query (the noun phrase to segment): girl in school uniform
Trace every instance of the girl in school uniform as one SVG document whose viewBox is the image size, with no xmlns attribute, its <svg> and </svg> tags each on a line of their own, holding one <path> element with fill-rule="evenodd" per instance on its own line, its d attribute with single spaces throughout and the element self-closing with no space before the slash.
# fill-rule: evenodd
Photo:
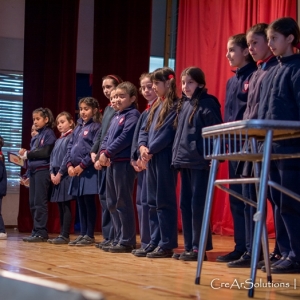
<svg viewBox="0 0 300 300">
<path fill-rule="evenodd" d="M 108 166 L 107 171 L 106 186 L 107 204 L 112 217 L 115 234 L 114 241 L 108 246 L 101 249 L 114 253 L 127 253 L 132 251 L 136 245 L 136 236 L 134 210 L 132 196 L 135 177 L 135 171 L 130 164 L 130 157 L 131 147 L 134 131 L 140 115 L 137 109 L 137 98 L 138 96 L 136 87 L 131 82 L 123 82 L 117 86 L 115 95 L 118 111 L 112 121 L 106 136 L 103 141 L 101 147 L 101 154 L 99 159 L 101 166 Z"/>
<path fill-rule="evenodd" d="M 203 154 L 203 149 L 202 128 L 222 123 L 222 120 L 220 108 L 221 106 L 217 98 L 207 93 L 204 73 L 198 67 L 189 67 L 184 70 L 181 75 L 181 79 L 183 95 L 179 102 L 175 121 L 177 129 L 173 146 L 172 164 L 175 168 L 180 170 L 181 181 L 180 204 L 182 219 L 184 242 L 185 251 L 179 255 L 179 259 L 186 261 L 197 261 L 199 241 L 204 210 L 209 173 L 209 166 L 210 162 L 204 159 Z M 211 232 L 209 232 L 207 241 L 206 250 L 212 250 L 212 239 Z"/>
<path fill-rule="evenodd" d="M 71 204 L 70 200 L 74 198 L 68 194 L 69 187 L 71 179 L 67 171 L 66 158 L 67 147 L 70 140 L 71 136 L 74 126 L 74 122 L 72 117 L 69 113 L 64 111 L 57 116 L 56 121 L 57 127 L 61 135 L 59 139 L 58 138 L 56 142 L 50 158 L 50 174 L 51 180 L 53 184 L 51 197 L 50 201 L 58 204 L 60 219 L 60 235 L 53 239 L 48 239 L 48 242 L 54 244 L 68 244 L 70 241 L 69 236 L 71 223 L 72 219 L 71 208 Z"/>
<path fill-rule="evenodd" d="M 150 223 L 155 222 L 158 218 L 159 228 L 154 228 L 150 225 L 150 230 L 151 239 L 149 245 L 145 250 L 147 258 L 163 258 L 172 257 L 173 253 L 173 249 L 178 247 L 177 234 L 177 214 L 176 191 L 176 181 L 177 173 L 175 169 L 171 168 L 172 154 L 172 145 L 174 140 L 175 132 L 174 119 L 175 121 L 178 100 L 176 92 L 175 74 L 173 70 L 167 67 L 155 70 L 152 74 L 151 78 L 154 90 L 158 98 L 152 107 L 139 135 L 139 139 L 140 155 L 143 161 L 148 163 L 148 169 L 146 173 L 147 193 L 147 199 L 149 207 L 149 215 Z"/>
<path fill-rule="evenodd" d="M 268 44 L 272 52 L 277 58 L 279 63 L 272 73 L 273 77 L 264 88 L 262 102 L 264 104 L 259 106 L 258 115 L 258 119 L 279 120 L 300 121 L 300 54 L 294 54 L 294 48 L 300 48 L 300 32 L 299 27 L 296 21 L 290 17 L 286 17 L 275 20 L 269 25 L 267 30 Z M 287 234 L 278 236 L 277 241 L 282 257 L 280 260 L 271 265 L 271 273 L 285 274 L 286 273 L 300 273 L 300 232 L 297 225 L 300 223 L 300 203 L 292 198 L 281 192 L 279 197 L 273 196 L 274 190 L 275 189 L 271 188 L 272 199 L 283 220 L 285 230 Z M 300 193 L 300 186 L 297 179 L 300 177 L 300 158 L 275 161 L 275 168 L 270 170 L 270 179 L 288 189 L 299 195 Z M 272 149 L 273 153 L 300 153 L 300 138 L 273 142 Z M 276 231 L 278 229 L 275 221 Z M 261 270 L 265 271 L 264 266 Z"/>
<path fill-rule="evenodd" d="M 35 128 L 38 132 L 34 142 L 31 146 L 30 151 L 23 148 L 19 150 L 19 155 L 24 159 L 28 160 L 29 179 L 30 183 L 29 190 L 29 201 L 30 209 L 33 220 L 33 227 L 31 236 L 23 238 L 23 241 L 28 242 L 46 242 L 48 238 L 47 224 L 48 218 L 48 191 L 50 183 L 49 168 L 50 160 L 50 156 L 56 140 L 56 137 L 52 129 L 54 126 L 54 119 L 51 110 L 47 108 L 39 108 L 33 111 L 33 121 Z"/>
<path fill-rule="evenodd" d="M 112 97 L 111 92 L 115 89 L 117 85 L 124 81 L 117 75 L 111 74 L 103 77 L 102 82 L 103 94 L 110 100 L 110 104 L 108 104 L 104 111 L 103 115 L 101 128 L 97 135 L 95 142 L 91 150 L 91 157 L 95 167 L 99 171 L 98 175 L 99 185 L 99 195 L 102 212 L 101 221 L 102 221 L 101 225 L 103 240 L 95 245 L 98 248 L 102 249 L 102 247 L 107 245 L 111 243 L 114 238 L 114 233 L 113 226 L 110 213 L 107 207 L 106 198 L 106 167 L 101 168 L 98 161 L 100 153 L 101 144 L 106 134 L 109 127 L 111 121 L 117 110 L 116 106 L 112 105 Z"/>
<path fill-rule="evenodd" d="M 98 180 L 97 175 L 98 171 L 94 168 L 90 153 L 95 137 L 101 126 L 101 115 L 99 111 L 99 103 L 95 98 L 89 97 L 80 99 L 79 104 L 79 118 L 68 145 L 67 150 L 67 156 L 66 163 L 68 170 L 68 174 L 72 177 L 68 193 L 72 196 L 77 198 L 77 203 L 79 210 L 79 216 L 81 228 L 81 234 L 73 241 L 69 242 L 69 246 L 85 246 L 94 244 L 94 230 L 96 219 L 96 212 L 95 195 L 98 194 Z"/>
<path fill-rule="evenodd" d="M 137 182 L 136 203 L 139 222 L 139 227 L 141 243 L 141 249 L 133 250 L 132 254 L 138 257 L 145 257 L 147 253 L 145 249 L 150 242 L 150 232 L 149 211 L 149 207 L 147 201 L 147 196 L 146 173 L 147 171 L 140 158 L 140 154 L 138 144 L 139 131 L 140 131 L 142 125 L 146 119 L 149 113 L 150 109 L 153 104 L 157 99 L 157 96 L 152 88 L 151 73 L 145 73 L 140 76 L 140 92 L 147 101 L 148 103 L 146 110 L 142 113 L 138 121 L 137 125 L 135 129 L 131 151 L 131 163 L 137 173 Z M 154 228 L 158 228 L 158 218 L 155 223 L 153 219 L 151 225 Z"/>
</svg>

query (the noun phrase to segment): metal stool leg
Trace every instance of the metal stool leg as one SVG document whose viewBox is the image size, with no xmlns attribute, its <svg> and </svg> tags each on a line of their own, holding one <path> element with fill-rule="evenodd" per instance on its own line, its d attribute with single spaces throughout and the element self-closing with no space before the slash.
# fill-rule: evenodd
<svg viewBox="0 0 300 300">
<path fill-rule="evenodd" d="M 264 145 L 264 153 L 263 155 L 264 159 L 262 163 L 262 170 L 260 180 L 259 195 L 258 199 L 257 212 L 254 217 L 256 222 L 255 227 L 253 240 L 253 244 L 251 266 L 251 273 L 250 277 L 252 285 L 248 292 L 248 297 L 254 297 L 254 285 L 256 277 L 256 269 L 259 257 L 260 245 L 261 238 L 262 234 L 263 225 L 265 222 L 265 210 L 267 193 L 268 183 L 268 179 L 270 164 L 270 160 L 273 134 L 272 130 L 267 130 Z"/>
<path fill-rule="evenodd" d="M 267 231 L 266 222 L 263 222 L 263 226 L 262 237 L 261 239 L 263 252 L 267 274 L 267 278 L 268 282 L 272 282 L 272 279 L 270 271 L 269 254 L 268 239 L 268 235 Z M 254 177 L 259 178 L 261 171 L 261 163 L 257 162 L 254 162 Z M 256 138 L 252 137 L 250 138 L 251 144 L 251 152 L 253 153 L 257 153 L 258 151 Z M 255 184 L 256 188 L 257 200 L 259 196 L 259 184 Z"/>
<path fill-rule="evenodd" d="M 200 275 L 204 258 L 207 238 L 208 234 L 211 211 L 213 202 L 214 190 L 214 183 L 216 178 L 217 170 L 219 162 L 215 159 L 212 159 L 206 195 L 206 198 L 203 219 L 198 250 L 198 261 L 196 275 L 195 284 L 200 284 Z M 215 156 L 218 152 L 220 145 L 220 138 L 214 138 L 213 147 L 213 153 Z"/>
</svg>

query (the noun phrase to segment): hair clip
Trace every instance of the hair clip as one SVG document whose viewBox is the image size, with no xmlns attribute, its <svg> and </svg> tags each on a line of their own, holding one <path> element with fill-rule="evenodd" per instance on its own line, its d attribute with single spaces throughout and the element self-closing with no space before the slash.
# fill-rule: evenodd
<svg viewBox="0 0 300 300">
<path fill-rule="evenodd" d="M 168 74 L 168 79 L 173 79 L 174 77 L 174 75 L 170 74 L 169 76 Z"/>
</svg>

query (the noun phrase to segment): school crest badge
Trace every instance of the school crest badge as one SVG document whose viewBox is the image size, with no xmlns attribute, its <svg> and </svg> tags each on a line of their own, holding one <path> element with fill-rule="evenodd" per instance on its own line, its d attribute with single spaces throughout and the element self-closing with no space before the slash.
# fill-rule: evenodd
<svg viewBox="0 0 300 300">
<path fill-rule="evenodd" d="M 88 130 L 85 130 L 83 133 L 84 137 L 85 136 L 88 134 Z"/>
<path fill-rule="evenodd" d="M 119 121 L 119 125 L 122 125 L 124 122 L 125 118 L 123 116 Z"/>
<path fill-rule="evenodd" d="M 245 81 L 244 83 L 243 90 L 244 93 L 248 92 L 249 86 L 249 81 Z"/>
</svg>

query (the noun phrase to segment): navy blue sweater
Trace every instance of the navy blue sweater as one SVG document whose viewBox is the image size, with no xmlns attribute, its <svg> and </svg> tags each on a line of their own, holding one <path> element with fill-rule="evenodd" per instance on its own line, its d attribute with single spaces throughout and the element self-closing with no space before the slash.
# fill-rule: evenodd
<svg viewBox="0 0 300 300">
<path fill-rule="evenodd" d="M 177 103 L 177 99 L 175 105 L 171 109 L 165 119 L 163 125 L 159 129 L 155 129 L 158 120 L 159 114 L 163 106 L 163 102 L 159 104 L 154 114 L 153 120 L 149 129 L 149 131 L 145 131 L 147 121 L 147 117 L 140 131 L 139 136 L 138 143 L 139 147 L 146 146 L 149 150 L 149 154 L 155 154 L 168 147 L 171 148 L 174 140 L 175 134 L 174 122 L 176 115 Z"/>
<path fill-rule="evenodd" d="M 275 56 L 273 56 L 265 62 L 258 63 L 258 69 L 252 75 L 249 84 L 249 88 L 247 106 L 243 116 L 243 120 L 250 119 L 258 119 L 258 111 L 260 103 L 261 96 L 261 92 L 264 88 L 263 89 L 264 85 L 268 84 L 270 75 L 274 69 L 278 64 L 278 62 Z"/>
<path fill-rule="evenodd" d="M 131 158 L 132 160 L 136 160 L 138 159 L 140 155 L 138 141 L 139 137 L 139 133 L 141 129 L 149 114 L 150 109 L 147 109 L 141 114 L 135 129 L 132 143 L 131 152 Z"/>
<path fill-rule="evenodd" d="M 178 117 L 178 124 L 173 146 L 172 165 L 176 168 L 207 169 L 209 168 L 209 161 L 204 159 L 203 154 L 203 147 L 202 128 L 222 123 L 221 106 L 218 100 L 213 96 L 208 94 L 206 89 L 197 88 L 194 93 L 191 99 L 188 98 L 184 95 L 182 99 L 184 101 Z M 198 99 L 198 103 L 197 108 L 193 117 L 191 125 L 189 123 L 189 119 L 192 113 L 196 99 Z"/>
<path fill-rule="evenodd" d="M 300 121 L 300 54 L 295 54 L 287 57 L 278 58 L 279 63 L 272 73 L 272 76 L 269 81 L 269 84 L 264 87 L 265 89 L 263 92 L 264 97 L 262 100 L 264 104 L 259 106 L 258 119 L 283 120 Z"/>
<path fill-rule="evenodd" d="M 7 189 L 7 175 L 5 165 L 4 157 L 2 153 L 2 151 L 0 151 L 0 197 L 2 197 L 6 195 Z"/>
<path fill-rule="evenodd" d="M 230 78 L 227 83 L 226 90 L 226 94 L 224 116 L 224 122 L 230 122 L 244 119 L 243 118 L 243 115 L 246 108 L 248 93 L 248 87 L 250 78 L 252 74 L 256 69 L 256 64 L 251 62 L 241 68 L 236 70 L 236 75 Z"/>
<path fill-rule="evenodd" d="M 56 140 L 56 137 L 53 130 L 48 127 L 43 127 L 42 129 L 38 129 L 38 134 L 33 140 L 30 151 L 29 150 L 27 154 L 28 164 L 28 169 L 32 172 L 42 169 L 49 168 L 50 156 Z"/>
<path fill-rule="evenodd" d="M 74 130 L 70 140 L 68 144 L 67 151 L 67 157 L 66 161 L 67 163 L 67 167 L 71 166 L 75 167 L 79 165 L 84 169 L 92 165 L 93 163 L 91 159 L 90 152 L 94 142 L 96 136 L 101 127 L 101 124 L 94 122 L 92 117 L 88 122 L 84 124 L 82 118 L 78 119 L 76 128 Z"/>
<path fill-rule="evenodd" d="M 111 121 L 116 112 L 109 104 L 105 109 L 103 115 L 102 121 L 101 128 L 98 133 L 93 146 L 92 145 L 91 153 L 98 153 L 101 147 L 101 144 L 105 137 L 109 128 Z"/>
<path fill-rule="evenodd" d="M 50 159 L 50 174 L 57 174 L 58 172 L 62 175 L 68 174 L 67 173 L 67 147 L 71 138 L 72 132 L 73 131 L 69 131 L 68 133 L 62 136 L 58 139 L 56 140 Z"/>
<path fill-rule="evenodd" d="M 101 145 L 101 152 L 104 152 L 107 157 L 110 158 L 111 162 L 121 161 L 125 161 L 130 160 L 131 152 L 131 147 L 134 133 L 136 125 L 140 116 L 139 111 L 132 105 L 124 110 L 116 113 L 112 120 L 106 136 L 105 137 Z"/>
</svg>

